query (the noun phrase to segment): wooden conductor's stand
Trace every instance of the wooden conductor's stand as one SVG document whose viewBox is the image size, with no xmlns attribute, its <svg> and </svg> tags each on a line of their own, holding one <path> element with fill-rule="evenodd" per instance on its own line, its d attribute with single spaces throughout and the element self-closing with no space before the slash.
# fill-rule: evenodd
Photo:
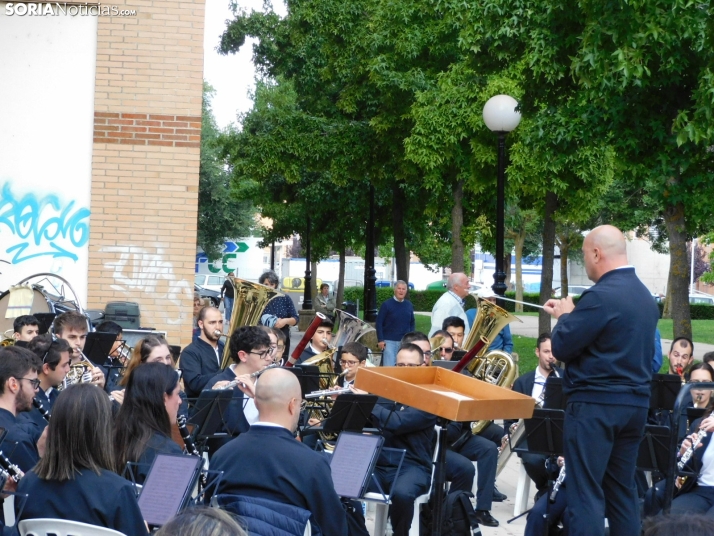
<svg viewBox="0 0 714 536">
<path fill-rule="evenodd" d="M 534 412 L 535 400 L 531 397 L 438 367 L 383 367 L 378 368 L 360 368 L 355 379 L 355 387 L 368 392 L 437 416 L 441 432 L 439 436 L 438 458 L 433 488 L 435 492 L 434 501 L 432 536 L 440 536 L 442 523 L 442 507 L 445 481 L 446 429 L 449 421 L 466 422 L 482 420 L 531 418 Z"/>
</svg>

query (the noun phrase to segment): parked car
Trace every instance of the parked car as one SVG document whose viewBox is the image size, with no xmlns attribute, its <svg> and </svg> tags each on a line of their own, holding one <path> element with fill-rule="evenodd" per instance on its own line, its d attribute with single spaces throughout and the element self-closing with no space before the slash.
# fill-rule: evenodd
<svg viewBox="0 0 714 536">
<path fill-rule="evenodd" d="M 213 306 L 218 307 L 220 300 L 220 292 L 202 287 L 200 285 L 194 284 L 194 291 L 199 293 L 199 296 L 203 299 L 208 298 Z"/>
<path fill-rule="evenodd" d="M 699 304 L 714 305 L 714 296 L 709 295 L 702 293 L 698 293 L 694 294 L 689 294 L 689 304 Z"/>
<path fill-rule="evenodd" d="M 203 288 L 208 290 L 212 290 L 220 293 L 222 287 L 225 280 L 225 275 L 201 274 L 195 274 L 194 279 L 194 283 L 199 286 Z"/>
<path fill-rule="evenodd" d="M 591 286 L 575 285 L 568 285 L 568 296 L 578 296 L 582 294 L 586 290 Z M 556 287 L 558 288 L 553 289 L 553 298 L 561 298 L 561 287 Z"/>
</svg>

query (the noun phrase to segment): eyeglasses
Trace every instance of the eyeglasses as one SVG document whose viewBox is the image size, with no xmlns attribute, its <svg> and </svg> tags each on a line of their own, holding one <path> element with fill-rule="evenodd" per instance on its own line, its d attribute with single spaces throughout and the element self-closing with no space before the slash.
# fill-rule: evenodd
<svg viewBox="0 0 714 536">
<path fill-rule="evenodd" d="M 433 354 L 433 352 L 431 351 L 424 351 L 423 354 L 424 357 L 427 358 L 431 358 Z"/>
<path fill-rule="evenodd" d="M 248 352 L 249 354 L 253 354 L 258 356 L 261 360 L 271 359 L 272 350 L 273 349 L 269 348 L 261 352 L 253 351 Z"/>
<path fill-rule="evenodd" d="M 346 367 L 352 367 L 358 365 L 359 365 L 359 361 L 350 361 L 340 360 L 339 363 L 341 366 Z"/>
<path fill-rule="evenodd" d="M 39 389 L 40 385 L 40 380 L 36 378 L 32 379 L 28 378 L 16 378 L 19 380 L 25 380 L 29 382 L 32 386 L 34 390 L 35 390 Z"/>
<path fill-rule="evenodd" d="M 399 367 L 416 367 L 421 366 L 421 364 L 409 363 L 397 363 L 396 366 Z M 426 353 L 425 354 L 426 356 Z"/>
<path fill-rule="evenodd" d="M 443 352 L 449 354 L 453 352 L 455 350 L 452 348 L 446 348 L 440 347 L 438 348 L 439 352 Z"/>
<path fill-rule="evenodd" d="M 690 380 L 686 383 L 690 384 L 705 383 L 712 383 L 708 380 Z"/>
</svg>

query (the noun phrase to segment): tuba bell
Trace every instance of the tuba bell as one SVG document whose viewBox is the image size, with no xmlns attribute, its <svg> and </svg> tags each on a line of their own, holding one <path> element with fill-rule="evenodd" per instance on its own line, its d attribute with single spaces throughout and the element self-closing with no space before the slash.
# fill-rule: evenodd
<svg viewBox="0 0 714 536">
<path fill-rule="evenodd" d="M 255 326 L 259 324 L 263 312 L 268 303 L 275 298 L 283 296 L 284 295 L 267 286 L 240 279 L 229 275 L 227 278 L 234 287 L 234 301 L 229 329 L 229 334 L 232 334 L 238 327 L 247 326 Z M 231 359 L 230 340 L 226 341 L 222 358 L 222 369 L 225 369 L 230 363 Z"/>
<path fill-rule="evenodd" d="M 482 298 L 477 298 L 477 313 L 475 322 L 463 346 L 466 351 L 471 350 L 478 341 L 482 341 L 483 345 L 481 349 L 465 368 L 477 379 L 502 387 L 510 386 L 515 379 L 517 369 L 511 355 L 506 352 L 499 350 L 488 351 L 489 346 L 499 332 L 507 325 L 512 322 L 521 320 L 490 301 Z M 472 423 L 471 430 L 474 435 L 479 433 L 492 421 L 482 420 Z"/>
</svg>

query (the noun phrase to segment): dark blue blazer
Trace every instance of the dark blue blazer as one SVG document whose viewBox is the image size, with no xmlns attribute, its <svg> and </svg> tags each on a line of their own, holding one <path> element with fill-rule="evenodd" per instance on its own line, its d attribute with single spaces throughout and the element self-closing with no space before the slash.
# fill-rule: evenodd
<svg viewBox="0 0 714 536">
<path fill-rule="evenodd" d="M 194 398 L 199 396 L 201 391 L 206 388 L 210 379 L 221 371 L 219 361 L 216 357 L 216 353 L 212 346 L 199 338 L 190 344 L 182 351 L 179 362 L 182 373 L 186 395 L 190 398 Z M 222 358 L 224 346 L 222 342 L 218 342 L 218 356 Z"/>
<path fill-rule="evenodd" d="M 28 424 L 23 425 L 19 423 L 14 415 L 10 412 L 4 409 L 0 408 L 0 428 L 4 428 L 8 432 L 0 447 L 0 449 L 6 457 L 20 468 L 23 472 L 27 472 L 34 467 L 39 460 L 39 455 L 34 437 L 27 430 Z"/>
<path fill-rule="evenodd" d="M 347 536 L 346 514 L 334 489 L 329 462 L 325 456 L 312 450 L 295 439 L 286 428 L 254 425 L 247 432 L 238 436 L 216 452 L 211 461 L 211 471 L 224 471 L 217 493 L 263 498 L 300 507 L 312 513 L 311 521 L 318 525 L 323 534 L 333 536 Z"/>
<path fill-rule="evenodd" d="M 536 371 L 532 370 L 518 377 L 514 383 L 512 390 L 524 395 L 531 396 L 535 382 L 535 375 Z M 552 378 L 556 377 L 554 372 L 557 372 L 558 377 L 562 378 L 564 374 L 563 370 L 553 364 L 553 371 L 546 380 L 546 383 Z M 504 420 L 504 427 L 507 431 L 513 423 L 518 421 L 516 420 Z"/>
<path fill-rule="evenodd" d="M 629 267 L 612 270 L 603 274 L 598 282 L 583 293 L 572 313 L 561 315 L 551 335 L 553 355 L 566 364 L 563 386 L 564 395 L 569 396 L 569 402 L 582 402 L 643 407 L 649 407 L 652 358 L 654 353 L 655 331 L 659 317 L 659 310 L 648 290 L 636 276 L 634 268 Z"/>
<path fill-rule="evenodd" d="M 19 413 L 16 419 L 18 424 L 24 427 L 25 430 L 33 437 L 35 442 L 37 441 L 47 425 L 47 422 L 38 409 L 33 406 L 30 411 Z M 52 389 L 49 398 L 42 389 L 39 389 L 35 396 L 42 404 L 45 409 L 51 414 L 54 403 L 59 395 L 58 389 Z"/>
</svg>

